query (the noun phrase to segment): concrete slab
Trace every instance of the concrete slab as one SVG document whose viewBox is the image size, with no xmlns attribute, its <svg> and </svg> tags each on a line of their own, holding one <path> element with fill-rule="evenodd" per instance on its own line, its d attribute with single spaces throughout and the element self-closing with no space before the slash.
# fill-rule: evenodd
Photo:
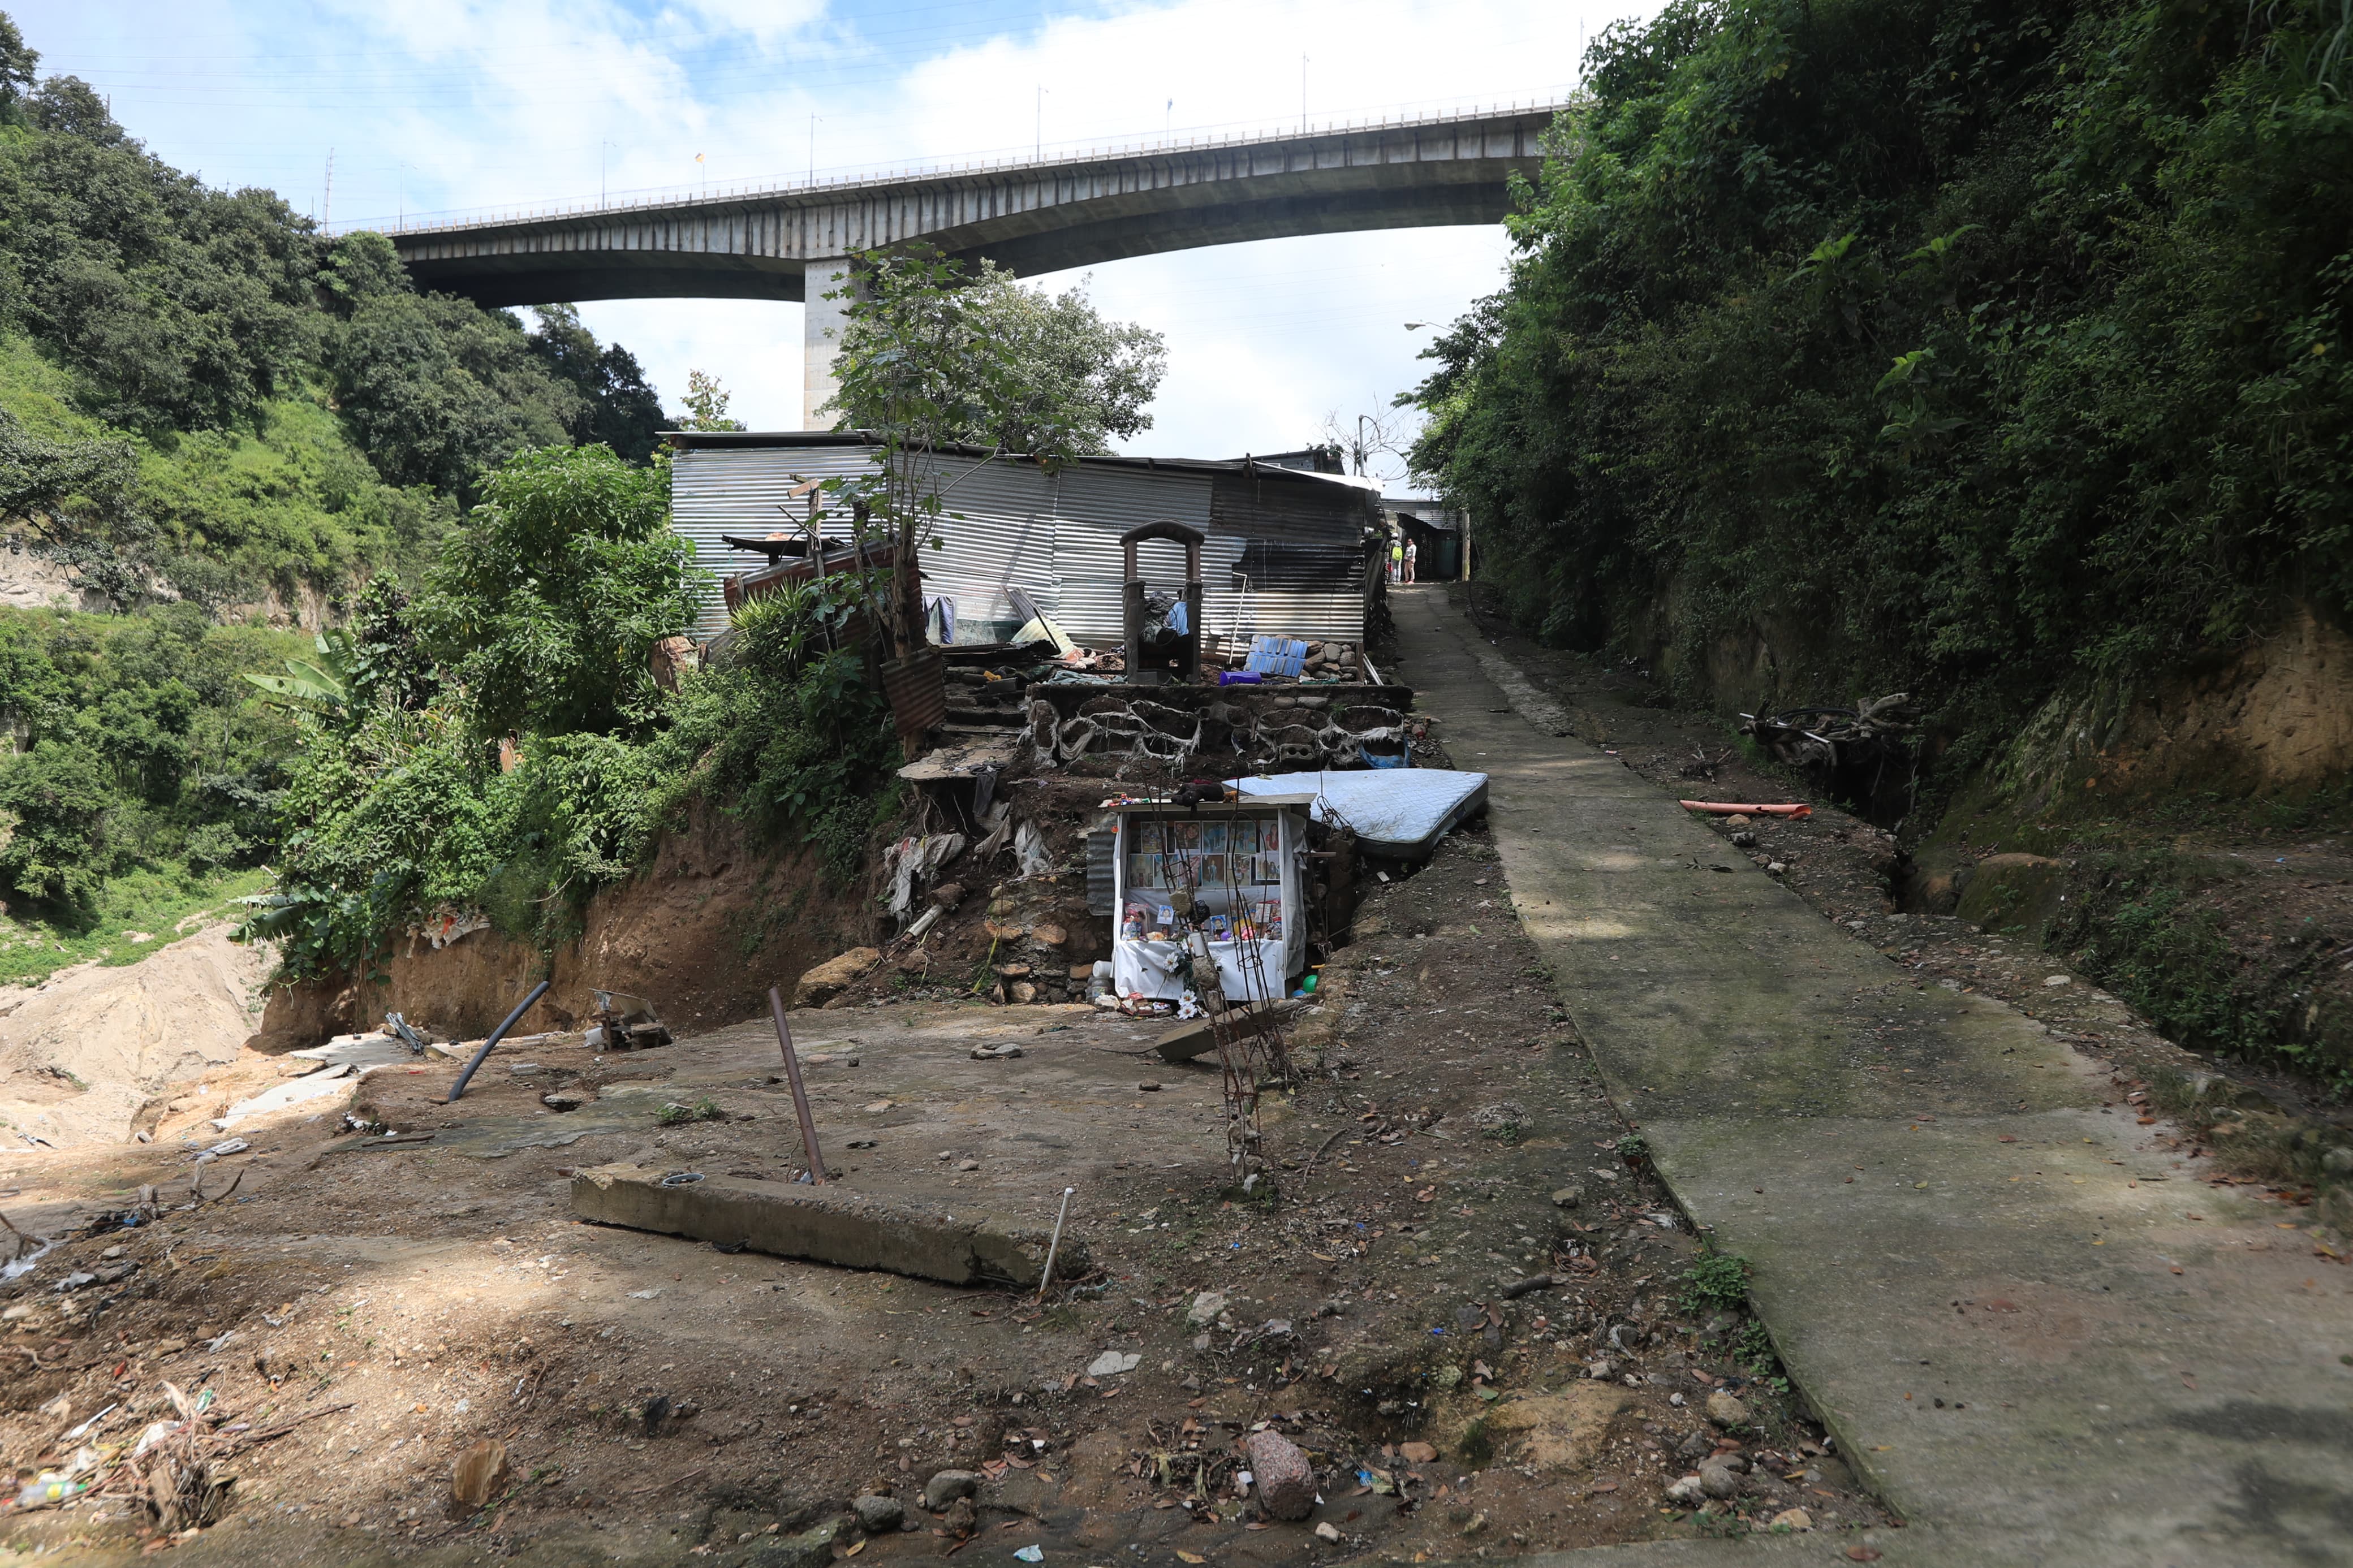
<svg viewBox="0 0 2353 1568">
<path fill-rule="evenodd" d="M 833 1184 L 823 1187 L 713 1176 L 681 1184 L 665 1184 L 664 1171 L 634 1165 L 607 1165 L 577 1172 L 572 1186 L 573 1210 L 581 1218 L 726 1244 L 742 1243 L 754 1251 L 940 1280 L 952 1285 L 996 1284 L 1031 1289 L 1039 1283 L 1051 1238 L 1046 1230 L 1004 1224 L 989 1216 L 862 1193 Z M 1066 1229 L 1055 1262 L 1057 1278 L 1077 1279 L 1088 1267 L 1084 1244 Z"/>
<path fill-rule="evenodd" d="M 1640 1126 L 1662 1174 L 1715 1245 L 1755 1264 L 1754 1299 L 1785 1363 L 1860 1473 L 1915 1527 L 1882 1544 L 1888 1562 L 2182 1565 L 2346 1563 L 2353 1500 L 2353 1279 L 2309 1253 L 2274 1208 L 2206 1187 L 2130 1119 L 2101 1104 L 2102 1069 L 2003 1003 L 1915 987 L 1884 959 L 1837 930 L 1615 759 L 1557 731 L 1557 708 L 1492 711 L 1533 691 L 1432 590 L 1403 590 L 1393 600 L 1411 683 L 1444 720 L 1455 764 L 1490 773 L 1490 820 L 1516 904 L 1623 1113 Z M 1628 1562 L 1713 1560 L 1664 1546 Z"/>
</svg>

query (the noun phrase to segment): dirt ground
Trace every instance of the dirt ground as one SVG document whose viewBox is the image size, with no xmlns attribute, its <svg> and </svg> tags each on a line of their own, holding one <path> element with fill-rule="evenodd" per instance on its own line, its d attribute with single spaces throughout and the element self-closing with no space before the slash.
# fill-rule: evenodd
<svg viewBox="0 0 2353 1568">
<path fill-rule="evenodd" d="M 6 1288 L 0 1449 L 20 1478 L 174 1416 L 166 1384 L 196 1401 L 216 1466 L 237 1476 L 221 1522 L 166 1536 L 121 1480 L 68 1509 L 0 1512 L 0 1541 L 16 1552 L 62 1544 L 320 1563 L 428 1558 L 817 1561 L 807 1537 L 864 1490 L 895 1492 L 911 1523 L 860 1548 L 871 1559 L 955 1553 L 962 1527 L 984 1551 L 1124 1549 L 1140 1561 L 1295 1562 L 1303 1552 L 1405 1562 L 1766 1527 L 1797 1507 L 1823 1532 L 1885 1522 L 1788 1395 L 1738 1309 L 1691 1293 L 1697 1247 L 1603 1095 L 1511 912 L 1493 852 L 1477 828 L 1452 836 L 1428 868 L 1378 878 L 1296 1041 L 1303 1081 L 1264 1112 L 1281 1188 L 1271 1203 L 1230 1196 L 1217 1069 L 1161 1062 L 1148 1047 L 1166 1025 L 1085 1007 L 881 999 L 794 1016 L 828 1163 L 850 1184 L 1050 1222 L 1065 1186 L 1092 1271 L 1037 1301 L 581 1224 L 568 1214 L 569 1172 L 615 1161 L 787 1177 L 800 1145 L 765 1019 L 638 1053 L 596 1058 L 571 1036 L 501 1053 L 455 1107 L 444 1061 L 372 1074 L 351 1110 L 370 1133 L 301 1110 L 237 1129 L 251 1147 L 192 1169 L 187 1111 L 146 1147 L 11 1153 L 0 1164 L 6 1213 L 27 1229 L 73 1237 Z M 1324 1502 L 1304 1523 L 1263 1521 L 1237 1486 L 1240 1441 L 1263 1424 L 1308 1451 Z M 1700 1515 L 1664 1496 L 1702 1455 L 1737 1448 L 1749 1465 L 1744 1493 Z M 481 1438 L 504 1443 L 512 1476 L 482 1508 L 452 1508 L 451 1465 Z M 979 1471 L 976 1515 L 923 1510 L 923 1483 L 943 1467 Z M 126 1230 L 116 1217 L 146 1182 L 161 1189 L 162 1217 Z M 1747 1406 L 1726 1430 L 1705 1414 L 1719 1392 Z M 1110 1350 L 1139 1358 L 1125 1374 L 1087 1373 Z M 1011 1042 L 1021 1057 L 978 1062 L 973 1046 Z"/>
</svg>

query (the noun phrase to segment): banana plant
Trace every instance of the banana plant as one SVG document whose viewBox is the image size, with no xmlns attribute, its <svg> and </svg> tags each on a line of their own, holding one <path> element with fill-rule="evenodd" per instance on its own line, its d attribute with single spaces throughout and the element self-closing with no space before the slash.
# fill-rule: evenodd
<svg viewBox="0 0 2353 1568">
<path fill-rule="evenodd" d="M 349 713 L 353 700 L 353 670 L 359 652 L 349 630 L 334 627 L 315 635 L 316 660 L 290 658 L 283 661 L 288 673 L 284 676 L 247 673 L 243 678 L 264 692 L 275 705 L 322 718 L 340 718 Z"/>
</svg>

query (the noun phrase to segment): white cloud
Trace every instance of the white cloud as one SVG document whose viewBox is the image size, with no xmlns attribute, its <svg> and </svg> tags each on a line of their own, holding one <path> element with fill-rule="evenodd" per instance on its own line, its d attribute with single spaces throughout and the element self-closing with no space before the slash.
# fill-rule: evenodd
<svg viewBox="0 0 2353 1568">
<path fill-rule="evenodd" d="M 1570 84 L 1583 41 L 1608 21 L 1655 0 L 1303 0 L 1287 5 L 1206 0 L 1112 5 L 1077 16 L 920 4 L 895 8 L 796 0 L 404 0 L 403 5 L 286 0 L 19 0 L 16 15 L 50 68 L 81 73 L 112 94 L 118 116 L 164 155 L 220 183 L 276 184 L 298 208 L 314 209 L 326 147 L 336 147 L 336 221 L 391 222 L 401 212 L 583 204 L 708 180 L 713 189 L 899 167 L 1050 153 L 1294 127 L 1303 100 L 1312 123 L 1556 98 Z M 1498 228 L 1330 236 L 1175 253 L 1099 267 L 1092 289 L 1102 308 L 1167 333 L 1172 368 L 1140 450 L 1219 456 L 1300 445 L 1331 415 L 1377 411 L 1423 374 L 1406 321 L 1448 321 L 1500 282 L 1505 248 Z M 788 303 L 681 300 L 586 304 L 589 324 L 631 347 L 673 401 L 690 367 L 712 370 L 737 392 L 736 413 L 758 426 L 798 424 L 800 307 Z"/>
</svg>

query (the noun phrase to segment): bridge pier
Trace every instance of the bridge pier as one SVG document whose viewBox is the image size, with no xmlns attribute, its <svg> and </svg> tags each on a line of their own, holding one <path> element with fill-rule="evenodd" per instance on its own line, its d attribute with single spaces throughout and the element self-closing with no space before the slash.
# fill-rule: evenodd
<svg viewBox="0 0 2353 1568">
<path fill-rule="evenodd" d="M 839 416 L 818 412 L 839 389 L 835 369 L 840 351 L 840 335 L 847 323 L 851 263 L 848 258 L 812 258 L 805 265 L 804 300 L 805 304 L 803 429 L 832 429 Z M 844 298 L 828 299 L 829 293 L 844 294 Z"/>
</svg>

